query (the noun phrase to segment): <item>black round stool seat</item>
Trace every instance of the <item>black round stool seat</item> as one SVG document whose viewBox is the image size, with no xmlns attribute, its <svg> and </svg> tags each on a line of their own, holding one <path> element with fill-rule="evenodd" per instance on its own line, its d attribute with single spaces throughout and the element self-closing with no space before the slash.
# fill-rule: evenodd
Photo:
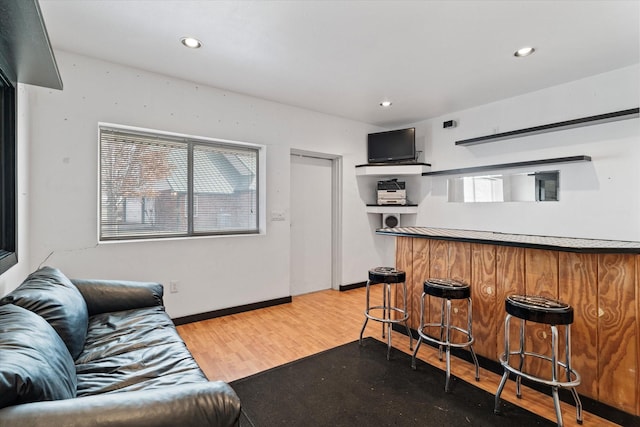
<svg viewBox="0 0 640 427">
<path fill-rule="evenodd" d="M 447 279 L 429 278 L 424 283 L 424 293 L 435 297 L 447 299 L 463 299 L 470 298 L 471 291 L 469 285 L 452 279 Z"/>
<path fill-rule="evenodd" d="M 378 321 L 382 323 L 382 337 L 387 336 L 387 358 L 389 361 L 392 344 L 391 339 L 392 325 L 400 323 L 404 323 L 409 339 L 409 346 L 411 350 L 413 339 L 408 323 L 409 314 L 406 277 L 406 273 L 393 267 L 376 267 L 368 270 L 368 280 L 366 284 L 366 295 L 365 320 L 360 333 L 359 343 L 362 345 L 362 339 L 368 320 Z M 371 287 L 377 284 L 381 284 L 382 290 L 382 302 L 377 305 L 372 304 L 370 299 Z M 395 294 L 396 298 L 392 298 L 393 293 L 391 289 L 398 290 Z"/>
<path fill-rule="evenodd" d="M 576 406 L 576 420 L 578 424 L 582 424 L 582 405 L 576 387 L 580 385 L 581 379 L 580 374 L 571 367 L 571 326 L 574 316 L 573 308 L 568 304 L 558 300 L 541 296 L 517 295 L 508 295 L 505 300 L 505 307 L 506 313 L 504 327 L 505 334 L 504 351 L 498 359 L 505 370 L 495 396 L 495 402 L 494 413 L 500 413 L 500 396 L 510 375 L 515 375 L 516 385 L 516 397 L 521 398 L 521 384 L 522 378 L 538 384 L 550 386 L 555 410 L 558 427 L 563 426 L 559 395 L 559 388 L 569 389 L 574 399 Z M 544 348 L 540 346 L 534 351 L 525 349 L 527 342 L 525 329 L 528 321 L 547 325 L 551 330 L 550 336 L 545 333 L 542 337 L 551 339 L 550 347 Z M 510 326 L 513 318 L 519 319 L 519 338 L 515 352 L 511 350 L 511 340 L 513 335 Z M 541 361 L 541 368 L 551 368 L 545 375 L 545 369 L 532 370 L 531 365 L 527 366 L 525 360 L 537 360 Z M 564 341 L 564 355 L 559 359 L 560 353 L 559 345 Z M 564 340 L 559 335 L 558 326 L 564 329 Z"/>
<path fill-rule="evenodd" d="M 392 267 L 377 267 L 372 269 L 368 271 L 369 276 L 369 280 L 371 284 L 382 283 L 400 283 L 405 282 L 406 278 L 406 274 L 404 271 L 398 270 Z"/>
<path fill-rule="evenodd" d="M 511 295 L 505 299 L 505 308 L 507 313 L 524 320 L 553 325 L 567 325 L 573 323 L 574 312 L 571 306 L 563 302 L 553 299 L 541 296 Z"/>
<path fill-rule="evenodd" d="M 444 347 L 446 354 L 445 392 L 449 391 L 451 368 L 450 353 L 452 348 L 464 348 L 468 347 L 475 365 L 475 379 L 479 381 L 479 365 L 473 346 L 475 339 L 472 334 L 472 306 L 470 285 L 450 278 L 429 278 L 424 282 L 423 291 L 420 302 L 420 324 L 418 330 L 419 340 L 412 357 L 412 368 L 416 370 L 416 357 L 420 346 L 424 340 L 438 347 L 438 354 L 441 361 Z M 467 300 L 467 325 L 461 325 L 459 320 L 455 320 L 452 316 L 452 300 Z M 425 313 L 425 302 L 430 300 L 430 297 L 439 298 L 441 305 L 439 321 L 435 322 L 430 321 L 431 316 L 435 316 L 435 310 L 426 310 L 432 313 Z M 464 338 L 460 335 L 452 335 L 452 331 L 463 334 Z"/>
</svg>

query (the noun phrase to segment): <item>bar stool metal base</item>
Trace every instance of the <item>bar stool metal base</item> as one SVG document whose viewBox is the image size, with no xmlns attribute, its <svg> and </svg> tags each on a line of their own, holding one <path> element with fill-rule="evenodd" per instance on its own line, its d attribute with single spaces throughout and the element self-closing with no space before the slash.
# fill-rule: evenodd
<svg viewBox="0 0 640 427">
<path fill-rule="evenodd" d="M 369 320 L 377 321 L 382 323 L 382 338 L 387 337 L 387 360 L 389 360 L 392 345 L 391 334 L 393 324 L 404 323 L 410 342 L 410 350 L 413 350 L 413 337 L 409 328 L 408 323 L 409 313 L 407 307 L 407 297 L 406 276 L 405 272 L 389 267 L 377 267 L 369 271 L 369 279 L 366 285 L 366 307 L 364 312 L 365 318 L 359 337 L 359 344 L 362 345 L 363 335 Z M 382 284 L 383 288 L 382 292 L 383 296 L 383 300 L 382 305 L 371 306 L 370 301 L 370 287 L 376 284 Z M 402 284 L 403 298 L 403 307 L 394 306 L 392 302 L 392 285 L 399 285 Z M 392 313 L 397 313 L 396 318 L 393 318 Z"/>
<path fill-rule="evenodd" d="M 418 330 L 418 342 L 412 357 L 412 368 L 416 370 L 416 357 L 423 340 L 438 345 L 440 361 L 442 358 L 442 349 L 445 348 L 446 360 L 446 371 L 445 392 L 449 392 L 450 378 L 450 348 L 464 348 L 469 347 L 471 355 L 475 365 L 475 379 L 479 382 L 479 364 L 472 345 L 475 340 L 472 334 L 472 304 L 469 285 L 449 279 L 428 279 L 424 284 L 424 291 L 421 298 L 420 313 L 420 326 Z M 467 329 L 451 324 L 451 299 L 467 299 Z M 441 311 L 440 322 L 425 323 L 424 314 L 425 299 L 429 295 L 441 298 Z M 451 342 L 451 334 L 452 329 L 467 335 L 467 340 L 463 342 Z M 427 331 L 438 330 L 440 338 L 436 339 L 429 335 Z"/>
<path fill-rule="evenodd" d="M 495 401 L 494 413 L 500 414 L 500 397 L 510 373 L 516 375 L 516 396 L 521 399 L 521 381 L 523 377 L 530 381 L 550 386 L 552 390 L 552 395 L 558 426 L 562 427 L 563 423 L 558 392 L 559 388 L 569 388 L 576 404 L 576 418 L 578 425 L 583 423 L 581 401 L 575 388 L 580 384 L 581 380 L 580 374 L 571 368 L 570 327 L 573 320 L 573 310 L 570 306 L 559 301 L 541 297 L 530 297 L 513 295 L 506 298 L 505 306 L 507 313 L 505 320 L 505 352 L 498 358 L 504 369 L 504 372 L 496 394 Z M 527 321 L 550 324 L 552 341 L 550 356 L 525 350 L 525 325 Z M 534 357 L 551 363 L 551 380 L 546 379 L 524 372 L 524 362 L 527 357 Z M 510 324 L 512 317 L 521 319 L 519 331 L 519 347 L 517 351 L 510 351 Z M 558 361 L 558 330 L 557 325 L 565 325 L 565 362 Z M 518 367 L 511 366 L 509 356 L 519 356 Z M 560 380 L 558 374 L 558 367 L 565 369 L 565 380 Z"/>
</svg>

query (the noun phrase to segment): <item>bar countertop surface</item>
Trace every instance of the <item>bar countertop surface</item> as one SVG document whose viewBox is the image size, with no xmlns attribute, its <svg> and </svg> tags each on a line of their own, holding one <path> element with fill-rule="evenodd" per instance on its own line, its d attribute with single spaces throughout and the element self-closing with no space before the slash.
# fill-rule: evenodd
<svg viewBox="0 0 640 427">
<path fill-rule="evenodd" d="M 384 228 L 376 230 L 376 234 L 393 236 L 427 238 L 465 242 L 500 245 L 573 252 L 594 253 L 621 253 L 640 254 L 640 241 L 625 241 L 562 237 L 518 234 L 513 234 L 498 232 L 437 228 L 423 227 L 398 227 L 394 228 Z"/>
</svg>

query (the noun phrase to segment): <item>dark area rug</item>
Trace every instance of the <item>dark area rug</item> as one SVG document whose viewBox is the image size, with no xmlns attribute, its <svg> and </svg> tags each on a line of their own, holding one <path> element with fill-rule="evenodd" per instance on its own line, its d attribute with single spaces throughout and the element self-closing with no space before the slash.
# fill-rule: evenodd
<svg viewBox="0 0 640 427">
<path fill-rule="evenodd" d="M 445 372 L 419 360 L 416 371 L 411 369 L 411 356 L 397 350 L 392 350 L 391 360 L 386 361 L 386 344 L 368 337 L 360 347 L 357 341 L 232 382 L 232 386 L 240 397 L 242 405 L 241 426 L 265 427 L 278 425 L 312 427 L 317 426 L 492 426 L 554 426 L 555 424 L 503 400 L 502 415 L 493 415 L 494 395 L 452 376 L 450 393 L 444 393 Z"/>
</svg>

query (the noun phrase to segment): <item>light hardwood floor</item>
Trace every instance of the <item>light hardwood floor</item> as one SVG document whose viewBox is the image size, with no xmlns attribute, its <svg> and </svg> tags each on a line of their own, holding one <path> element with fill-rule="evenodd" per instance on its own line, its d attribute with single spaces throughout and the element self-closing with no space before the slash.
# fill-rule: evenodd
<svg viewBox="0 0 640 427">
<path fill-rule="evenodd" d="M 361 288 L 343 292 L 329 290 L 293 297 L 292 303 L 181 325 L 177 329 L 206 375 L 211 379 L 219 379 L 229 382 L 328 349 L 357 340 L 364 320 L 365 289 Z M 551 397 L 523 387 L 523 399 L 516 399 L 514 381 L 508 381 L 501 398 L 524 407 L 555 422 L 555 415 Z M 475 382 L 473 365 L 452 356 L 452 374 L 493 394 L 497 389 L 500 376 L 481 368 L 479 382 Z M 437 351 L 428 345 L 421 345 L 418 357 L 424 361 L 444 369 L 444 362 L 438 360 Z M 409 337 L 393 331 L 392 339 L 394 348 L 409 353 Z M 565 426 L 577 426 L 575 419 L 575 407 L 562 402 L 562 412 Z M 584 426 L 613 426 L 617 425 L 594 415 L 584 412 Z M 364 335 L 381 339 L 381 323 L 370 321 Z"/>
</svg>

